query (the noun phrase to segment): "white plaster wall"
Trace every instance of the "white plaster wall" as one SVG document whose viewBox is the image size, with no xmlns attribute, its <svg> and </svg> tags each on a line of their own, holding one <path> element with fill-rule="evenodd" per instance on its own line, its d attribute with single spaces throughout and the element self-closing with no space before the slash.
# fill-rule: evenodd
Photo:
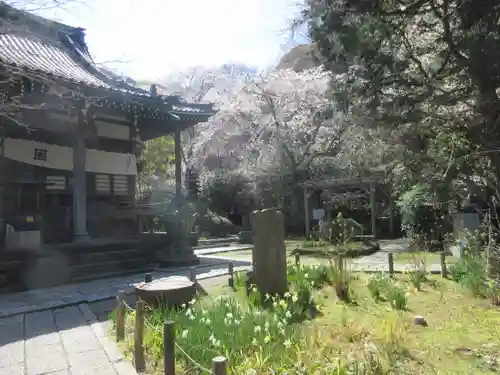
<svg viewBox="0 0 500 375">
<path fill-rule="evenodd" d="M 95 124 L 98 136 L 101 137 L 116 139 L 125 140 L 130 140 L 130 128 L 127 126 L 115 124 L 108 123 L 103 121 L 95 120 Z"/>
<path fill-rule="evenodd" d="M 61 170 L 71 171 L 73 168 L 73 148 L 60 146 L 45 143 L 19 139 L 5 138 L 5 144 L 4 155 L 8 158 L 22 163 Z M 95 173 L 129 175 L 137 175 L 137 165 L 135 155 L 101 151 L 92 149 L 87 149 L 86 171 Z M 46 160 L 34 160 L 35 148 L 47 150 Z"/>
</svg>

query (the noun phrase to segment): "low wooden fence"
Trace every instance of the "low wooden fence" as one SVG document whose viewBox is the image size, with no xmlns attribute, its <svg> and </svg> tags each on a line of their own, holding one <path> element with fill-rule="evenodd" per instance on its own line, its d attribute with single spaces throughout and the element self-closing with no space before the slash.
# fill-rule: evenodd
<svg viewBox="0 0 500 375">
<path fill-rule="evenodd" d="M 214 375 L 226 375 L 228 366 L 227 358 L 220 356 L 214 357 L 212 361 L 212 370 L 206 369 L 194 360 L 176 343 L 175 334 L 175 323 L 172 321 L 165 321 L 163 329 L 164 351 L 164 375 L 175 375 L 176 371 L 175 366 L 175 352 L 177 348 L 192 364 L 204 372 Z M 135 307 L 134 344 L 133 354 L 136 371 L 141 372 L 146 369 L 146 360 L 144 350 L 144 332 L 146 323 L 145 316 L 145 301 L 138 300 Z M 123 341 L 125 338 L 125 317 L 127 308 L 133 310 L 126 303 L 124 291 L 119 291 L 117 298 L 116 321 L 116 337 L 117 341 Z M 234 287 L 234 266 L 231 261 L 228 265 L 228 273 L 229 277 L 228 282 L 229 287 Z M 191 281 L 196 282 L 196 267 L 190 268 L 190 277 Z M 149 273 L 145 275 L 145 282 L 152 282 L 152 274 Z M 219 277 L 222 275 L 214 275 L 214 277 Z"/>
<path fill-rule="evenodd" d="M 211 370 L 205 368 L 192 359 L 176 342 L 175 337 L 175 323 L 172 321 L 165 321 L 163 329 L 164 351 L 164 375 L 175 375 L 175 352 L 177 348 L 184 356 L 198 368 L 203 371 L 215 375 L 226 375 L 228 366 L 227 358 L 220 356 L 213 358 Z M 145 370 L 146 364 L 144 350 L 145 306 L 145 302 L 140 300 L 136 303 L 135 310 L 136 316 L 134 330 L 134 361 L 135 367 L 138 372 Z M 116 337 L 117 341 L 123 341 L 125 337 L 125 314 L 128 307 L 125 301 L 125 293 L 121 290 L 117 297 L 116 324 Z M 230 262 L 228 265 L 228 286 L 233 288 L 235 283 L 234 272 L 234 265 Z M 394 260 L 393 253 L 388 253 L 388 272 L 391 277 L 395 275 Z M 440 253 L 440 263 L 441 267 L 440 272 L 442 277 L 447 277 L 447 270 L 445 257 L 445 253 Z M 190 277 L 191 281 L 196 282 L 196 267 L 190 268 Z M 145 282 L 152 282 L 152 274 L 145 274 Z M 300 266 L 300 257 L 297 253 L 295 256 L 295 264 Z M 219 277 L 222 275 L 215 275 L 212 277 Z"/>
</svg>

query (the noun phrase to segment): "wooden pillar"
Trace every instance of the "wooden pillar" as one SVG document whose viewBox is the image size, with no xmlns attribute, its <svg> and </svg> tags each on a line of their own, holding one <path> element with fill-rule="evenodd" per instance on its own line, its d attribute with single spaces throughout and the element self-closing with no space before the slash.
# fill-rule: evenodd
<svg viewBox="0 0 500 375">
<path fill-rule="evenodd" d="M 73 149 L 73 203 L 72 207 L 73 213 L 73 236 L 75 241 L 88 239 L 87 224 L 87 184 L 85 166 L 86 168 L 86 149 L 88 129 L 89 125 L 87 115 L 88 108 L 81 110 L 78 116 L 78 125 L 74 140 Z"/>
<path fill-rule="evenodd" d="M 304 205 L 305 225 L 305 234 L 306 238 L 309 235 L 310 231 L 310 218 L 309 203 L 309 199 L 308 188 L 304 186 Z"/>
<path fill-rule="evenodd" d="M 376 201 L 375 196 L 376 188 L 374 183 L 370 183 L 370 195 L 371 223 L 371 229 L 372 235 L 376 240 Z"/>
<path fill-rule="evenodd" d="M 5 239 L 5 215 L 4 200 L 6 176 L 5 177 L 6 172 L 5 167 L 6 162 L 5 159 L 5 137 L 2 135 L 0 138 L 0 248 L 3 247 Z"/>
<path fill-rule="evenodd" d="M 181 134 L 179 120 L 177 120 L 174 137 L 175 141 L 175 188 L 175 196 L 178 203 L 182 200 L 182 162 L 181 139 Z"/>
</svg>

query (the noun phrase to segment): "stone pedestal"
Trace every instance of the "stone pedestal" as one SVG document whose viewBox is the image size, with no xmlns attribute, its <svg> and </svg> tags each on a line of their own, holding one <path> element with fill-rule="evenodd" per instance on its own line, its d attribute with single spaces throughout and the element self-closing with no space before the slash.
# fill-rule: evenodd
<svg viewBox="0 0 500 375">
<path fill-rule="evenodd" d="M 282 213 L 275 209 L 266 209 L 261 211 L 254 211 L 251 218 L 252 222 L 253 241 L 254 247 L 252 254 L 254 280 L 263 298 L 268 292 L 270 295 L 283 294 L 288 291 L 287 270 L 285 243 L 284 217 Z"/>
</svg>

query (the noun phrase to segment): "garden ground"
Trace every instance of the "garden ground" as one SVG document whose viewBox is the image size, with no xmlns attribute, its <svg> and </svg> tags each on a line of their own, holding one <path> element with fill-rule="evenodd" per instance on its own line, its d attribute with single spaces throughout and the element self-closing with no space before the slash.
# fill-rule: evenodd
<svg viewBox="0 0 500 375">
<path fill-rule="evenodd" d="M 500 310 L 490 306 L 487 300 L 476 298 L 469 294 L 456 282 L 429 275 L 418 291 L 410 281 L 411 275 L 399 275 L 391 284 L 403 291 L 404 306 L 396 310 L 389 299 L 376 301 L 366 283 L 374 277 L 360 273 L 355 276 L 350 285 L 353 295 L 351 302 L 342 302 L 337 298 L 334 287 L 328 286 L 314 291 L 313 297 L 320 311 L 319 316 L 293 325 L 290 345 L 278 358 L 285 363 L 299 363 L 308 374 L 347 374 L 348 372 L 332 372 L 339 360 L 345 363 L 363 363 L 365 367 L 364 373 L 359 366 L 352 374 L 496 374 L 500 369 Z M 205 300 L 197 313 L 194 305 L 190 313 L 178 315 L 176 319 L 181 336 L 180 345 L 193 350 L 190 354 L 204 366 L 208 366 L 205 351 L 214 356 L 219 353 L 227 355 L 233 367 L 231 373 L 240 373 L 244 369 L 254 369 L 256 374 L 269 374 L 269 364 L 273 361 L 275 346 L 290 340 L 283 338 L 272 344 L 276 339 L 271 332 L 257 344 L 255 339 L 260 333 L 258 318 L 252 315 L 245 319 L 249 312 L 243 312 L 239 319 L 251 326 L 245 328 L 244 323 L 237 331 L 231 330 L 231 337 L 226 337 L 229 312 L 225 311 L 220 319 L 209 307 L 212 302 Z M 242 302 L 244 298 L 241 289 L 236 292 L 226 287 L 211 287 L 208 292 L 219 300 L 221 295 Z M 225 340 L 234 340 L 230 343 L 241 348 L 235 352 L 223 352 Z M 415 325 L 415 316 L 423 316 L 428 326 Z M 156 358 L 150 364 L 151 375 L 161 365 Z M 197 374 L 185 366 L 180 366 L 180 374 Z M 196 338 L 182 338 L 188 332 L 196 332 Z M 159 338 L 150 337 L 147 343 L 156 345 Z M 292 337 L 302 337 L 293 343 Z M 217 344 L 216 336 L 223 341 Z M 283 355 L 289 356 L 288 361 Z"/>
</svg>

